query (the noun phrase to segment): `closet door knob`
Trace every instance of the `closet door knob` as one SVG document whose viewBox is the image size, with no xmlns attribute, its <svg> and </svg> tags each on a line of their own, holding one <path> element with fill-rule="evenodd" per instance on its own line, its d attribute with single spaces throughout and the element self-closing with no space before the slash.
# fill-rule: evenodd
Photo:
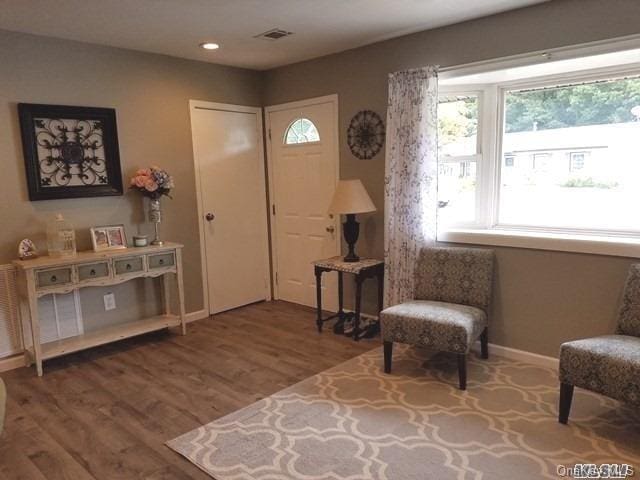
<svg viewBox="0 0 640 480">
<path fill-rule="evenodd" d="M 214 220 L 215 219 L 215 215 L 212 213 L 208 213 L 205 215 L 205 219 L 210 222 Z"/>
</svg>

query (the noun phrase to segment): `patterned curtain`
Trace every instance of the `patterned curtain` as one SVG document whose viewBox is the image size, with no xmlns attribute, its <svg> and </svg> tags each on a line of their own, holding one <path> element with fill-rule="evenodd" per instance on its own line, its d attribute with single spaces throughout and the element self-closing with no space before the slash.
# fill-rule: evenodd
<svg viewBox="0 0 640 480">
<path fill-rule="evenodd" d="M 435 243 L 437 209 L 437 67 L 431 67 L 393 73 L 389 77 L 387 121 L 385 183 L 385 237 L 384 241 L 385 257 L 385 283 L 384 300 L 385 308 L 413 298 L 414 290 L 414 271 L 419 251 L 424 246 Z"/>
</svg>

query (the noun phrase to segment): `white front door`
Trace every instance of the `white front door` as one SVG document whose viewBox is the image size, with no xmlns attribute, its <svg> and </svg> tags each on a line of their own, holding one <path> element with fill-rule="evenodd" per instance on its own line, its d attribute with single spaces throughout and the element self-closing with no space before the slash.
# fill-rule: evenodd
<svg viewBox="0 0 640 480">
<path fill-rule="evenodd" d="M 338 220 L 327 212 L 338 178 L 337 113 L 337 97 L 332 96 L 267 108 L 267 119 L 270 136 L 269 147 L 272 193 L 272 225 L 274 261 L 276 276 L 275 291 L 277 298 L 309 306 L 316 306 L 315 279 L 312 261 L 337 255 L 340 251 L 340 233 Z M 325 274 L 323 278 L 323 308 L 335 311 L 337 303 L 336 280 L 335 275 Z"/>
<path fill-rule="evenodd" d="M 193 101 L 191 105 L 192 130 L 201 219 L 201 239 L 203 243 L 206 268 L 205 280 L 207 285 L 210 313 L 216 313 L 269 298 L 268 230 L 265 175 L 262 145 L 262 123 L 261 110 L 256 108 L 219 105 Z"/>
</svg>

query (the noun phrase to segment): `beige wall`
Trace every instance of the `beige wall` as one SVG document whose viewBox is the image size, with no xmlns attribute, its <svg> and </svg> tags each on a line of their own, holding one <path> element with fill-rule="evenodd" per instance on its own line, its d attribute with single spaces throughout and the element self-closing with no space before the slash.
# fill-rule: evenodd
<svg viewBox="0 0 640 480">
<path fill-rule="evenodd" d="M 380 211 L 383 202 L 384 153 L 368 161 L 354 159 L 346 144 L 346 130 L 350 118 L 360 109 L 372 109 L 384 115 L 387 101 L 387 74 L 394 71 L 431 64 L 450 66 L 533 51 L 640 33 L 640 2 L 636 0 L 556 0 L 537 6 L 431 31 L 423 32 L 267 72 L 265 90 L 265 104 L 269 105 L 336 93 L 340 102 L 340 136 L 341 178 L 362 178 Z M 498 279 L 491 339 L 493 343 L 555 356 L 562 341 L 587 335 L 610 332 L 613 328 L 616 306 L 630 259 L 517 249 L 498 248 Z M 383 249 L 383 216 L 380 212 L 363 219 L 364 235 L 359 244 L 361 253 L 381 256 Z M 368 310 L 373 311 L 372 286 L 366 286 Z"/>
<path fill-rule="evenodd" d="M 26 236 L 45 249 L 46 219 L 60 211 L 75 225 L 80 249 L 90 248 L 88 228 L 97 225 L 124 223 L 129 237 L 137 233 L 151 234 L 150 225 L 145 222 L 141 196 L 129 191 L 124 196 L 32 202 L 28 198 L 17 114 L 17 102 L 109 107 L 116 108 L 121 161 L 125 185 L 130 174 L 136 167 L 156 164 L 165 168 L 175 176 L 176 187 L 173 200 L 163 200 L 165 215 L 162 230 L 164 239 L 185 243 L 185 280 L 187 311 L 196 311 L 203 307 L 193 162 L 188 101 L 192 99 L 247 105 L 261 105 L 262 73 L 144 53 L 0 31 L 0 159 L 2 182 L 0 189 L 0 263 L 8 263 L 17 256 L 17 243 Z M 134 287 L 152 301 L 153 288 L 137 286 L 115 288 L 119 308 L 111 316 L 96 308 L 99 319 L 135 317 L 138 312 Z M 83 298 L 83 305 L 88 312 L 96 307 Z M 84 296 L 91 295 L 91 288 Z"/>
</svg>

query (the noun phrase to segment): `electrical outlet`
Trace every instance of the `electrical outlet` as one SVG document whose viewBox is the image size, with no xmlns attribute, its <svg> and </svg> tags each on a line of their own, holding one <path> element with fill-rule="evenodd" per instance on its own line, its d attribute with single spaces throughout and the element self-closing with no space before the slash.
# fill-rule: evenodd
<svg viewBox="0 0 640 480">
<path fill-rule="evenodd" d="M 105 311 L 115 310 L 116 306 L 115 296 L 113 293 L 109 293 L 105 295 L 104 296 L 104 303 Z"/>
</svg>

